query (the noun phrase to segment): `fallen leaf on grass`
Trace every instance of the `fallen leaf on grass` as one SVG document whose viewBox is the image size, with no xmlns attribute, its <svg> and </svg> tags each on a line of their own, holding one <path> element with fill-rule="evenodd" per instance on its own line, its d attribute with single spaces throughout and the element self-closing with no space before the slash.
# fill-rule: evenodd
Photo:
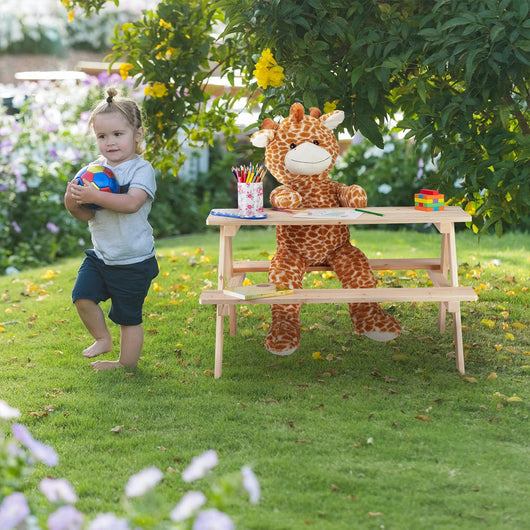
<svg viewBox="0 0 530 530">
<path fill-rule="evenodd" d="M 340 491 L 340 488 L 337 486 L 333 484 L 331 484 L 330 487 L 331 490 L 334 491 Z"/>
<path fill-rule="evenodd" d="M 116 426 L 111 429 L 110 428 L 110 432 L 115 433 L 113 434 L 117 434 L 119 433 L 124 429 L 124 425 L 118 425 L 120 426 Z"/>
<path fill-rule="evenodd" d="M 432 420 L 431 418 L 425 415 L 416 415 L 415 418 L 420 420 L 423 421 L 427 422 L 431 422 Z"/>
<path fill-rule="evenodd" d="M 480 323 L 482 325 L 491 329 L 495 326 L 495 322 L 493 320 L 487 319 L 482 319 Z"/>
<path fill-rule="evenodd" d="M 462 379 L 464 382 L 472 384 L 477 384 L 478 381 L 477 380 L 475 377 L 467 376 L 463 376 Z"/>
<path fill-rule="evenodd" d="M 488 381 L 496 380 L 498 377 L 496 373 L 494 372 L 493 372 L 487 377 Z"/>
<path fill-rule="evenodd" d="M 369 517 L 381 517 L 382 515 L 382 513 L 380 512 L 368 512 L 367 515 Z"/>
<path fill-rule="evenodd" d="M 40 418 L 49 416 L 47 412 L 43 412 L 31 411 L 28 413 L 30 416 L 34 416 Z"/>
</svg>

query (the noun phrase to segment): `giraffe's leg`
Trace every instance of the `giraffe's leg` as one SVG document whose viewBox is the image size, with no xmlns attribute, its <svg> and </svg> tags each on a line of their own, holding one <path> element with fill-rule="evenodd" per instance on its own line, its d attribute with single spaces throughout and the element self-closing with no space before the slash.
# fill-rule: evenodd
<svg viewBox="0 0 530 530">
<path fill-rule="evenodd" d="M 300 346 L 300 304 L 271 305 L 272 321 L 264 345 L 269 352 L 278 355 L 288 355 L 294 352 Z M 276 254 L 272 261 L 269 273 L 269 282 L 285 287 L 297 289 L 302 287 L 303 276 L 306 269 L 306 261 L 296 253 L 285 251 L 281 251 Z"/>
<path fill-rule="evenodd" d="M 387 313 L 376 303 L 351 303 L 348 308 L 352 322 L 357 332 L 373 340 L 381 342 L 387 342 L 399 336 L 401 332 L 401 326 L 393 316 Z M 376 286 L 375 280 L 367 258 L 362 251 L 348 243 L 337 250 L 331 257 L 329 261 L 344 288 L 372 288 Z"/>
</svg>

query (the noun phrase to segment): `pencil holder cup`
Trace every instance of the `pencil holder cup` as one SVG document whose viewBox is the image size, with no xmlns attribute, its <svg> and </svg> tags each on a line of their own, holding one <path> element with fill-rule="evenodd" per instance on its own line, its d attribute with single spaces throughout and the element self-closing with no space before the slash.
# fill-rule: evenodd
<svg viewBox="0 0 530 530">
<path fill-rule="evenodd" d="M 241 217 L 255 217 L 263 215 L 263 182 L 253 182 L 249 183 L 245 182 L 238 182 L 238 215 Z"/>
</svg>

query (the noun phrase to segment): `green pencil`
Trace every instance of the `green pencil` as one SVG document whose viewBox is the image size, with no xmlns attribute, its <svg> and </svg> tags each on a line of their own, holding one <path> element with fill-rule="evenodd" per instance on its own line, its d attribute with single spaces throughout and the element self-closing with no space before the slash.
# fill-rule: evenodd
<svg viewBox="0 0 530 530">
<path fill-rule="evenodd" d="M 355 210 L 360 212 L 374 215 L 379 216 L 383 216 L 383 214 L 381 213 L 374 212 L 361 209 L 357 208 L 355 208 Z"/>
</svg>

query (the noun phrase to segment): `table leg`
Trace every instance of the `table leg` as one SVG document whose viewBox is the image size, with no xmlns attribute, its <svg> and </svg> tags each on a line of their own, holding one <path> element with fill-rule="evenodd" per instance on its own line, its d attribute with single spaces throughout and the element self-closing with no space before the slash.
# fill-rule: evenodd
<svg viewBox="0 0 530 530">
<path fill-rule="evenodd" d="M 218 304 L 216 314 L 216 325 L 215 348 L 215 353 L 214 376 L 216 379 L 220 378 L 222 374 L 223 346 L 224 322 L 225 306 Z"/>
<path fill-rule="evenodd" d="M 454 337 L 456 361 L 456 365 L 457 369 L 461 374 L 465 374 L 464 352 L 462 333 L 460 302 L 453 302 L 448 306 L 453 315 Z M 450 284 L 453 288 L 458 286 L 458 264 L 456 250 L 456 242 L 454 224 L 451 223 L 446 234 L 443 234 L 445 251 L 444 253 L 448 262 L 450 278 Z"/>
<path fill-rule="evenodd" d="M 220 233 L 218 280 L 218 289 L 222 290 L 224 288 L 229 285 L 233 275 L 233 250 L 232 239 L 239 229 L 239 226 L 221 226 Z M 231 306 L 228 310 L 230 329 L 230 334 L 234 336 L 237 330 L 236 311 L 235 306 Z"/>
<path fill-rule="evenodd" d="M 464 348 L 463 344 L 462 331 L 461 319 L 460 302 L 453 302 L 449 309 L 453 315 L 454 337 L 455 348 L 456 364 L 456 368 L 461 374 L 465 374 Z"/>
<path fill-rule="evenodd" d="M 448 281 L 448 271 L 449 261 L 448 254 L 449 250 L 448 235 L 447 233 L 441 233 L 441 257 L 440 259 L 441 273 L 444 279 Z M 443 302 L 439 302 L 438 323 L 438 328 L 440 333 L 444 333 L 446 328 L 446 316 L 448 308 L 447 303 Z"/>
</svg>

